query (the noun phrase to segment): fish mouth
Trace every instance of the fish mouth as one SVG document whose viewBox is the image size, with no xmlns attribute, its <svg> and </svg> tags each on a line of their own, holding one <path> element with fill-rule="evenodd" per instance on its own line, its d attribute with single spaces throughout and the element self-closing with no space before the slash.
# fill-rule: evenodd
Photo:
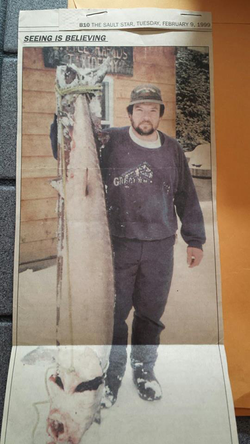
<svg viewBox="0 0 250 444">
<path fill-rule="evenodd" d="M 54 444 L 79 444 L 81 440 L 83 434 L 79 433 L 79 427 L 73 422 L 71 417 L 67 414 L 60 413 L 58 409 L 52 409 L 47 419 L 47 433 L 52 440 Z"/>
<path fill-rule="evenodd" d="M 49 435 L 54 439 L 56 443 L 61 442 L 65 442 L 65 428 L 64 423 L 57 420 L 56 419 L 48 418 L 48 426 L 47 430 Z"/>
<path fill-rule="evenodd" d="M 71 440 L 69 436 L 69 432 L 63 417 L 61 416 L 59 412 L 53 411 L 47 419 L 47 432 L 49 436 L 53 439 L 55 443 L 60 443 L 62 444 L 67 443 L 71 443 Z"/>
<path fill-rule="evenodd" d="M 51 420 L 50 422 L 50 426 L 53 431 L 54 436 L 57 438 L 62 434 L 64 434 L 64 424 L 56 420 Z"/>
</svg>

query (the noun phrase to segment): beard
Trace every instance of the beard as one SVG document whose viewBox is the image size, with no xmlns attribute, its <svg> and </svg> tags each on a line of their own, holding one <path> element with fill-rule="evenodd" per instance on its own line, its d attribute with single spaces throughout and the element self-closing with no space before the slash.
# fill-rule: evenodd
<svg viewBox="0 0 250 444">
<path fill-rule="evenodd" d="M 154 128 L 152 124 L 150 124 L 152 126 L 148 128 L 150 129 L 144 130 L 139 126 L 135 126 L 134 122 L 133 121 L 132 119 L 131 124 L 132 122 L 132 126 L 137 133 L 142 136 L 148 136 L 154 133 L 156 129 Z M 148 123 L 149 122 L 143 122 L 139 125 L 143 125 L 145 123 L 149 124 Z"/>
<path fill-rule="evenodd" d="M 144 136 L 150 135 L 154 133 L 155 131 L 153 127 L 150 128 L 152 129 L 146 130 L 148 131 L 143 130 L 139 127 L 133 127 L 134 129 L 139 135 Z"/>
</svg>

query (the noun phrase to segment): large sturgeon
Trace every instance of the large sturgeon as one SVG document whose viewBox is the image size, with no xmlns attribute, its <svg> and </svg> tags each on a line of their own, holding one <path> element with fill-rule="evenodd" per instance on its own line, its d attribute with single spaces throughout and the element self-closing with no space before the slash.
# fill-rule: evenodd
<svg viewBox="0 0 250 444">
<path fill-rule="evenodd" d="M 112 340 L 114 300 L 114 283 L 112 253 L 106 210 L 103 184 L 93 130 L 97 132 L 101 129 L 100 83 L 104 77 L 107 69 L 108 61 L 97 70 L 88 71 L 72 66 L 61 66 L 57 68 L 56 82 L 58 113 L 58 179 L 53 183 L 58 192 L 58 241 L 56 342 L 59 352 L 55 369 L 49 378 L 48 385 L 50 404 L 50 410 L 47 422 L 48 443 L 67 443 L 78 444 L 82 436 L 96 418 L 98 420 L 103 387 L 103 373 L 108 366 L 109 346 Z M 67 351 L 60 356 L 62 344 L 67 345 Z M 77 345 L 83 346 L 78 349 Z"/>
<path fill-rule="evenodd" d="M 57 68 L 56 82 L 58 111 L 58 175 L 57 188 L 59 192 L 58 199 L 58 241 L 57 286 L 57 344 L 85 345 L 96 344 L 100 345 L 111 344 L 112 338 L 114 298 L 114 285 L 112 253 L 105 202 L 104 191 L 93 130 L 100 131 L 101 113 L 100 99 L 101 89 L 100 83 L 106 74 L 108 61 L 97 70 L 86 70 L 72 66 L 61 66 Z"/>
</svg>

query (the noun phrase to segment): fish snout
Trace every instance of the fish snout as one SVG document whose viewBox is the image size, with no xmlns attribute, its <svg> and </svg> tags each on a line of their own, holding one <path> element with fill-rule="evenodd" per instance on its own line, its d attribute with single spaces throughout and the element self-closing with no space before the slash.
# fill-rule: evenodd
<svg viewBox="0 0 250 444">
<path fill-rule="evenodd" d="M 53 439 L 55 443 L 61 443 L 68 442 L 68 437 L 69 439 L 68 432 L 67 422 L 66 419 L 59 412 L 55 412 L 50 414 L 47 420 L 47 432 L 49 436 Z"/>
</svg>

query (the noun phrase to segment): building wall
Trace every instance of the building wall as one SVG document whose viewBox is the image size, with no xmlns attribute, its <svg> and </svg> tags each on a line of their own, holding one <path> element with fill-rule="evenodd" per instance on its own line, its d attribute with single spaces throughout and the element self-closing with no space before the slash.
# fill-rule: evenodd
<svg viewBox="0 0 250 444">
<path fill-rule="evenodd" d="M 57 163 L 52 154 L 49 135 L 50 125 L 53 120 L 53 116 L 56 110 L 56 105 L 54 85 L 55 79 L 55 69 L 44 67 L 42 48 L 31 48 L 24 50 L 23 65 L 23 94 L 22 149 L 21 225 L 20 248 L 20 263 L 24 264 L 56 256 L 57 240 L 56 232 L 57 228 L 57 216 L 56 212 L 57 196 L 57 191 L 50 186 L 50 181 L 57 176 Z"/>
</svg>

